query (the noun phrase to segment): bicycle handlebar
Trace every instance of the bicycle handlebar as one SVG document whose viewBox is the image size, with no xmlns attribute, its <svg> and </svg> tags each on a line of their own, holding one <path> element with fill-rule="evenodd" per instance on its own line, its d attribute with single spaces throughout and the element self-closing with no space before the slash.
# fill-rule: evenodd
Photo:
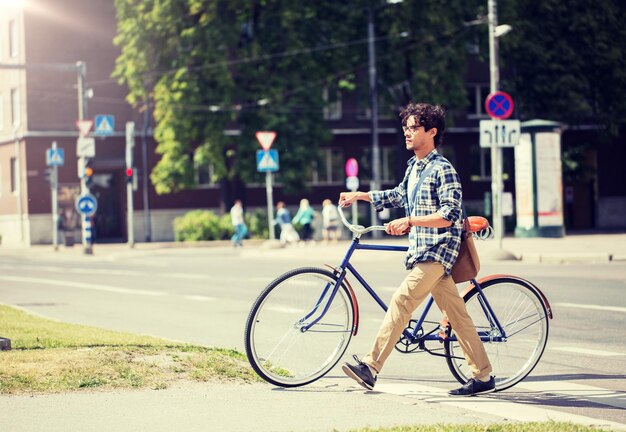
<svg viewBox="0 0 626 432">
<path fill-rule="evenodd" d="M 366 233 L 373 231 L 384 231 L 386 230 L 385 226 L 376 225 L 367 227 L 360 225 L 354 225 L 349 223 L 345 217 L 342 206 L 338 205 L 337 208 L 341 219 L 343 223 L 350 231 L 359 236 Z"/>
<path fill-rule="evenodd" d="M 350 231 L 359 236 L 366 233 L 373 231 L 387 231 L 385 226 L 376 225 L 368 227 L 365 227 L 361 225 L 354 225 L 349 223 L 345 217 L 342 206 L 337 205 L 338 212 L 343 223 Z M 472 235 L 475 238 L 479 240 L 491 240 L 494 236 L 494 232 L 492 226 L 487 226 L 487 228 L 477 232 L 473 232 Z"/>
</svg>

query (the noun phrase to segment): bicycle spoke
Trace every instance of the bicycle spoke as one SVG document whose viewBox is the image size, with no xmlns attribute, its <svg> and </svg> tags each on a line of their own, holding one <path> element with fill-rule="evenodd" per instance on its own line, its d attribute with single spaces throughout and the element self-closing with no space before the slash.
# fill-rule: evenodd
<svg viewBox="0 0 626 432">
<path fill-rule="evenodd" d="M 349 296 L 343 287 L 337 287 L 335 276 L 326 270 L 309 268 L 295 270 L 282 276 L 271 283 L 261 295 L 253 307 L 246 328 L 246 353 L 251 364 L 258 374 L 271 383 L 284 386 L 293 386 L 302 385 L 315 380 L 327 373 L 342 356 L 351 338 L 353 313 Z M 334 289 L 338 290 L 333 298 L 332 294 Z M 327 305 L 332 297 L 332 303 Z"/>
<path fill-rule="evenodd" d="M 477 330 L 481 335 L 485 335 L 490 339 L 484 342 L 484 346 L 490 360 L 496 380 L 498 391 L 507 388 L 522 380 L 534 367 L 543 353 L 548 333 L 548 321 L 542 301 L 534 291 L 522 283 L 511 279 L 492 281 L 482 288 L 485 296 L 505 332 L 504 339 L 492 339 L 501 334 L 485 313 L 478 300 L 477 289 L 466 302 L 468 310 L 474 321 Z M 472 371 L 464 360 L 449 358 L 448 364 L 453 374 L 459 381 L 464 382 L 472 377 Z M 448 355 L 458 357 L 462 352 L 459 344 L 448 342 L 444 344 Z"/>
</svg>

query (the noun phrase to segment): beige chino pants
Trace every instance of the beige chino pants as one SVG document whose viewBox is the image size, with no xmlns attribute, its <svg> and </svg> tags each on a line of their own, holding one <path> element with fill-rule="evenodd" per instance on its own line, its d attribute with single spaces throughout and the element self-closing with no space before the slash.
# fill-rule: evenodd
<svg viewBox="0 0 626 432">
<path fill-rule="evenodd" d="M 475 378 L 486 378 L 492 370 L 491 366 L 482 342 L 477 333 L 473 322 L 467 311 L 465 304 L 458 291 L 451 277 L 445 275 L 445 271 L 442 264 L 434 262 L 425 262 L 416 264 L 393 296 L 370 353 L 362 361 L 380 372 L 385 362 L 411 318 L 412 313 L 424 300 L 428 294 L 432 295 L 438 307 L 447 317 L 452 326 L 470 368 Z"/>
</svg>

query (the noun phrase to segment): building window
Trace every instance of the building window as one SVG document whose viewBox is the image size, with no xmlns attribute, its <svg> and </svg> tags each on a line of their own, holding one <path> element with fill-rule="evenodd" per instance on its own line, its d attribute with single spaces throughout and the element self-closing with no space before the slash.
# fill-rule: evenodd
<svg viewBox="0 0 626 432">
<path fill-rule="evenodd" d="M 11 89 L 11 121 L 13 126 L 16 127 L 20 126 L 21 121 L 20 110 L 20 103 L 19 92 L 17 88 L 13 88 L 15 89 Z"/>
<path fill-rule="evenodd" d="M 10 162 L 11 172 L 11 192 L 15 194 L 18 192 L 19 178 L 18 180 L 19 171 L 16 158 L 11 158 Z"/>
<path fill-rule="evenodd" d="M 324 88 L 323 94 L 323 98 L 325 102 L 324 112 L 323 112 L 325 120 L 338 120 L 342 118 L 342 94 L 337 85 L 332 85 Z"/>
<path fill-rule="evenodd" d="M 325 148 L 321 150 L 322 156 L 318 163 L 316 163 L 313 172 L 312 184 L 317 185 L 341 183 L 345 177 L 343 154 L 340 149 Z"/>
<path fill-rule="evenodd" d="M 11 20 L 8 25 L 9 35 L 9 56 L 12 58 L 16 58 L 18 55 L 18 37 L 17 24 L 15 20 Z"/>
<path fill-rule="evenodd" d="M 199 188 L 211 187 L 216 186 L 215 177 L 215 169 L 213 164 L 198 163 L 198 161 L 194 161 L 195 169 L 196 183 Z"/>
<path fill-rule="evenodd" d="M 484 107 L 485 101 L 490 92 L 490 88 L 488 84 L 475 84 L 467 87 L 468 101 L 468 109 L 467 107 L 468 118 L 488 118 Z"/>
</svg>

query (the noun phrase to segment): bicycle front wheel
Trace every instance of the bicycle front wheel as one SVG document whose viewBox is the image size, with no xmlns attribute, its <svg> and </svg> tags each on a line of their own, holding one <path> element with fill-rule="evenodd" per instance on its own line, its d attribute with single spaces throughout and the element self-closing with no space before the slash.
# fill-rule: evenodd
<svg viewBox="0 0 626 432">
<path fill-rule="evenodd" d="M 540 295 L 534 287 L 522 280 L 511 278 L 497 278 L 484 283 L 481 288 L 499 322 L 506 333 L 504 341 L 490 340 L 483 342 L 492 366 L 496 382 L 496 391 L 506 390 L 525 378 L 533 369 L 541 358 L 547 342 L 549 325 L 546 307 Z M 464 298 L 469 314 L 472 318 L 479 334 L 497 338 L 501 336 L 491 317 L 486 313 L 480 298 L 477 288 L 473 288 Z M 463 357 L 463 353 L 458 342 L 446 340 L 444 346 L 447 356 L 447 363 L 452 373 L 459 382 L 466 383 L 472 376 L 471 371 Z M 453 328 L 451 334 L 455 334 Z"/>
<path fill-rule="evenodd" d="M 290 271 L 271 282 L 254 303 L 247 321 L 245 333 L 245 347 L 247 357 L 252 367 L 262 378 L 270 383 L 285 387 L 293 387 L 308 384 L 322 377 L 334 367 L 344 353 L 352 337 L 354 308 L 347 288 L 342 285 L 336 290 L 337 276 L 325 269 L 313 268 L 301 268 Z"/>
</svg>

